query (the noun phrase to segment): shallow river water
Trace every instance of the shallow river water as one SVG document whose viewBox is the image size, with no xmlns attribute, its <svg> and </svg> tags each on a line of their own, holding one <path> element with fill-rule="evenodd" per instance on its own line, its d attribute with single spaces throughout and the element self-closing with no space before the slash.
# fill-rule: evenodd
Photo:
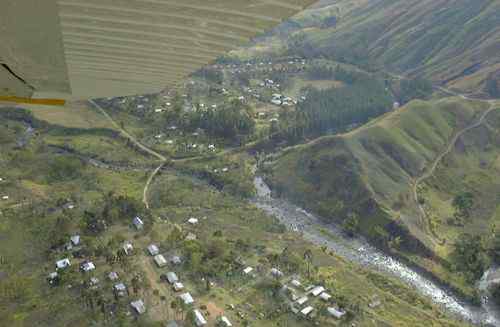
<svg viewBox="0 0 500 327">
<path fill-rule="evenodd" d="M 500 326 L 500 315 L 497 309 L 489 301 L 486 290 L 489 284 L 494 281 L 493 275 L 498 275 L 498 269 L 493 268 L 486 272 L 478 286 L 483 295 L 482 306 L 474 306 L 462 301 L 434 282 L 418 273 L 409 267 L 372 246 L 365 240 L 361 238 L 347 238 L 338 226 L 325 223 L 317 217 L 285 200 L 271 197 L 271 191 L 261 177 L 256 177 L 254 183 L 258 194 L 253 200 L 254 204 L 269 214 L 274 216 L 288 228 L 301 234 L 306 239 L 318 245 L 326 246 L 340 256 L 362 265 L 367 266 L 397 278 L 415 289 L 434 303 L 439 305 L 452 314 L 478 325 L 493 326 Z"/>
</svg>

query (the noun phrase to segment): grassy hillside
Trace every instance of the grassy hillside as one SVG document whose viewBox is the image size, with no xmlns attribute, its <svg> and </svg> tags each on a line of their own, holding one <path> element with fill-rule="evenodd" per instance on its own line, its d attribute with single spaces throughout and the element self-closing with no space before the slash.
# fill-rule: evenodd
<svg viewBox="0 0 500 327">
<path fill-rule="evenodd" d="M 216 189 L 174 166 L 160 174 L 152 185 L 153 204 L 151 212 L 143 209 L 140 200 L 147 175 L 131 170 L 117 171 L 95 167 L 72 153 L 53 152 L 49 146 L 57 132 L 72 135 L 73 145 L 97 133 L 86 155 L 100 157 L 100 143 L 107 143 L 115 134 L 103 135 L 101 130 L 64 127 L 36 119 L 25 110 L 0 108 L 0 144 L 2 151 L 0 158 L 0 195 L 10 197 L 0 200 L 0 264 L 0 326 L 163 326 L 167 320 L 187 315 L 171 308 L 177 294 L 159 276 L 173 269 L 196 300 L 196 307 L 200 307 L 212 327 L 218 314 L 224 312 L 235 325 L 251 325 L 255 320 L 259 326 L 308 326 L 314 323 L 283 310 L 283 299 L 273 291 L 276 279 L 268 277 L 270 267 L 279 266 L 287 276 L 278 282 L 286 284 L 291 276 L 299 275 L 304 285 L 320 283 L 331 289 L 335 303 L 343 303 L 352 315 L 340 321 L 318 314 L 316 319 L 321 326 L 342 326 L 354 324 L 360 326 L 466 326 L 449 318 L 415 291 L 396 280 L 345 261 L 333 253 L 313 245 L 285 228 L 245 200 Z M 144 248 L 154 242 L 164 255 L 181 254 L 183 265 L 157 268 Z M 52 287 L 47 281 L 47 275 L 54 270 L 54 261 L 68 256 L 73 264 L 60 273 L 61 280 Z M 109 271 L 118 271 L 119 280 L 129 288 L 124 297 L 113 296 L 112 286 L 117 282 L 107 278 Z M 116 140 L 115 151 L 106 155 L 120 161 L 124 154 L 148 160 Z M 147 306 L 146 314 L 139 316 L 130 313 L 129 302 L 138 298 L 144 299 Z M 113 259 L 125 240 L 131 241 L 135 249 L 132 255 Z M 132 212 L 140 213 L 146 225 L 142 231 L 135 230 L 130 224 Z M 92 260 L 96 266 L 95 272 L 82 273 L 78 268 L 83 259 Z M 71 250 L 65 246 L 69 235 L 81 234 L 81 245 Z M 301 252 L 311 249 L 313 269 L 309 277 Z M 255 278 L 243 277 L 240 270 L 248 265 L 255 267 Z M 215 275 L 201 275 L 198 271 L 205 267 L 215 267 Z M 185 222 L 188 217 L 200 217 L 199 225 L 193 227 Z M 35 129 L 35 133 L 27 138 L 27 119 Z M 208 289 L 202 278 L 209 276 L 215 283 Z M 215 167 L 229 164 L 213 160 L 206 163 Z M 100 279 L 96 288 L 88 283 L 91 277 Z M 195 234 L 196 240 L 183 240 L 189 234 Z M 379 306 L 369 306 L 375 299 L 381 301 Z M 235 310 L 227 309 L 234 304 Z"/>
<path fill-rule="evenodd" d="M 440 100 L 432 102 L 415 101 L 395 112 L 390 113 L 352 132 L 339 136 L 321 138 L 309 144 L 288 149 L 272 166 L 272 178 L 278 189 L 299 200 L 303 205 L 316 209 L 321 215 L 342 221 L 353 210 L 364 216 L 361 221 L 370 220 L 374 212 L 397 214 L 405 225 L 426 244 L 430 244 L 426 235 L 421 233 L 421 228 L 418 224 L 410 186 L 413 180 L 419 176 L 424 168 L 442 151 L 453 134 L 468 123 L 483 110 L 484 106 L 478 103 L 456 100 Z M 296 173 L 291 176 L 290 171 Z"/>
<path fill-rule="evenodd" d="M 256 44 L 261 50 L 276 51 L 279 41 L 288 45 L 288 50 L 293 53 L 332 56 L 339 60 L 363 65 L 370 68 L 383 67 L 390 71 L 403 74 L 424 76 L 434 81 L 468 92 L 485 91 L 488 78 L 498 79 L 496 73 L 500 68 L 500 15 L 500 0 L 459 1 L 443 0 L 332 0 L 327 1 L 298 15 L 277 29 L 275 37 Z M 265 44 L 274 44 L 266 49 Z"/>
</svg>

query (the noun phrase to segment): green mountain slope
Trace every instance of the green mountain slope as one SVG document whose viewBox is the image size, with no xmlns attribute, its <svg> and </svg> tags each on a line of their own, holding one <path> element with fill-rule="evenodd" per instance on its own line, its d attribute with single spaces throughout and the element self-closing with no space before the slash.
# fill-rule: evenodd
<svg viewBox="0 0 500 327">
<path fill-rule="evenodd" d="M 288 149 L 269 166 L 269 178 L 276 190 L 324 217 L 342 223 L 352 214 L 359 217 L 360 231 L 376 242 L 380 242 L 382 246 L 389 246 L 392 238 L 399 236 L 404 241 L 400 244 L 403 250 L 418 253 L 441 254 L 441 240 L 435 235 L 439 229 L 434 221 L 427 221 L 420 213 L 415 200 L 413 184 L 448 146 L 449 142 L 457 132 L 478 119 L 488 106 L 484 103 L 455 99 L 445 99 L 429 101 L 414 101 L 402 108 L 347 134 L 321 138 L 311 143 Z M 478 188 L 488 189 L 489 184 L 477 184 Z M 460 178 L 459 174 L 451 173 L 448 178 Z M 488 151 L 499 150 L 490 146 Z M 457 159 L 457 167 L 462 159 Z"/>
<path fill-rule="evenodd" d="M 440 83 L 468 92 L 486 92 L 489 79 L 498 80 L 497 73 L 500 69 L 500 4 L 499 0 L 374 0 L 332 0 L 322 2 L 317 6 L 298 15 L 279 29 L 278 38 L 286 44 L 292 53 L 332 56 L 339 60 L 364 65 L 371 68 L 382 67 L 393 72 L 413 76 L 423 76 Z M 285 34 L 283 29 L 292 34 Z"/>
</svg>

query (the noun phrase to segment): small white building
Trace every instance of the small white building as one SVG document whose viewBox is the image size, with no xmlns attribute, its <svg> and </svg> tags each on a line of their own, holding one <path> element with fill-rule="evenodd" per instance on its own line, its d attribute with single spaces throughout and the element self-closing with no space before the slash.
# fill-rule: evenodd
<svg viewBox="0 0 500 327">
<path fill-rule="evenodd" d="M 155 262 L 158 267 L 161 268 L 167 265 L 167 262 L 163 255 L 159 254 L 155 256 L 154 259 Z"/>
<path fill-rule="evenodd" d="M 304 296 L 300 298 L 296 301 L 297 304 L 302 305 L 308 301 L 308 297 L 306 296 Z"/>
<path fill-rule="evenodd" d="M 74 235 L 70 237 L 70 239 L 71 243 L 75 246 L 78 246 L 80 243 L 80 235 Z"/>
<path fill-rule="evenodd" d="M 311 306 L 308 306 L 304 308 L 300 311 L 302 315 L 307 316 L 315 309 Z"/>
<path fill-rule="evenodd" d="M 63 269 L 70 266 L 71 264 L 69 259 L 67 258 L 66 258 L 56 261 L 56 270 Z"/>
<path fill-rule="evenodd" d="M 108 275 L 109 280 L 113 281 L 118 279 L 119 277 L 117 272 L 113 271 L 111 271 Z"/>
<path fill-rule="evenodd" d="M 90 261 L 86 261 L 82 263 L 80 267 L 83 272 L 88 272 L 96 269 L 95 265 Z"/>
<path fill-rule="evenodd" d="M 195 225 L 199 223 L 199 220 L 196 218 L 192 217 L 188 219 L 188 223 L 192 225 Z"/>
<path fill-rule="evenodd" d="M 283 277 L 283 273 L 279 270 L 276 268 L 272 268 L 270 271 L 271 275 L 273 275 L 273 276 L 278 278 Z"/>
<path fill-rule="evenodd" d="M 320 294 L 320 298 L 324 301 L 328 302 L 330 300 L 332 296 L 326 292 L 324 292 Z"/>
<path fill-rule="evenodd" d="M 295 279 L 291 281 L 292 286 L 296 287 L 300 287 L 302 286 L 301 282 Z"/>
<path fill-rule="evenodd" d="M 180 257 L 178 256 L 173 256 L 170 258 L 170 262 L 175 265 L 178 265 L 182 263 L 182 261 Z"/>
<path fill-rule="evenodd" d="M 179 279 L 178 278 L 176 274 L 174 273 L 176 272 L 168 272 L 166 275 L 167 279 L 170 284 L 174 284 L 174 283 L 178 282 Z"/>
<path fill-rule="evenodd" d="M 144 225 L 144 224 L 141 218 L 137 216 L 133 218 L 133 224 L 137 230 L 139 230 L 143 229 Z"/>
<path fill-rule="evenodd" d="M 243 271 L 243 272 L 245 275 L 249 275 L 253 270 L 253 268 L 251 267 L 246 267 Z"/>
<path fill-rule="evenodd" d="M 196 234 L 189 232 L 185 239 L 187 241 L 193 241 L 197 239 L 197 238 Z"/>
<path fill-rule="evenodd" d="M 195 320 L 195 325 L 199 327 L 204 326 L 208 323 L 207 322 L 201 312 L 197 309 L 195 311 L 194 309 Z"/>
<path fill-rule="evenodd" d="M 189 292 L 188 292 L 181 294 L 180 297 L 186 305 L 189 305 L 194 303 L 194 300 Z"/>
<path fill-rule="evenodd" d="M 315 295 L 315 297 L 320 295 L 321 293 L 325 291 L 325 288 L 322 286 L 317 286 L 313 288 L 310 292 L 314 297 Z"/>
<path fill-rule="evenodd" d="M 133 254 L 133 250 L 134 250 L 133 246 L 131 242 L 125 242 L 122 247 L 122 248 L 124 251 L 126 255 L 131 255 Z"/>
<path fill-rule="evenodd" d="M 147 249 L 148 251 L 151 256 L 155 256 L 159 254 L 159 249 L 157 245 L 153 244 L 152 244 L 147 247 Z"/>
<path fill-rule="evenodd" d="M 130 305 L 133 307 L 137 314 L 143 314 L 146 312 L 146 308 L 144 303 L 143 300 L 139 299 L 139 300 L 131 302 Z"/>
<path fill-rule="evenodd" d="M 173 288 L 176 292 L 181 291 L 185 288 L 184 287 L 183 283 L 179 282 L 175 282 L 173 285 Z"/>
<path fill-rule="evenodd" d="M 127 291 L 127 289 L 124 283 L 118 283 L 113 286 L 113 290 L 115 291 L 118 296 L 122 297 L 126 295 Z"/>
<path fill-rule="evenodd" d="M 220 318 L 220 322 L 224 325 L 222 326 L 231 327 L 233 326 L 232 324 L 226 316 L 221 316 Z"/>
<path fill-rule="evenodd" d="M 338 310 L 332 307 L 328 307 L 327 310 L 329 314 L 337 319 L 341 319 L 346 313 L 345 311 Z"/>
</svg>

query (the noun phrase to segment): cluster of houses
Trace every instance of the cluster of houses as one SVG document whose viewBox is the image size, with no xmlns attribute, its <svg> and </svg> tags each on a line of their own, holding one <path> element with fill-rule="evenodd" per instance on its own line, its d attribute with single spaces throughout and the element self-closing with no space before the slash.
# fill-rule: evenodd
<svg viewBox="0 0 500 327">
<path fill-rule="evenodd" d="M 307 318 L 314 316 L 315 306 L 320 301 L 328 304 L 327 311 L 330 316 L 337 319 L 341 319 L 347 313 L 333 304 L 331 300 L 332 296 L 325 287 L 318 285 L 311 285 L 304 287 L 298 278 L 294 278 L 285 283 L 281 291 L 288 298 L 290 309 L 294 314 Z M 277 268 L 274 267 L 269 270 L 269 274 L 275 278 L 280 279 L 284 277 L 284 273 Z M 253 267 L 249 266 L 242 270 L 243 274 L 252 278 L 256 277 Z"/>
<path fill-rule="evenodd" d="M 304 317 L 310 317 L 315 309 L 315 302 L 321 301 L 331 305 L 326 308 L 329 315 L 337 319 L 340 319 L 347 313 L 335 306 L 330 302 L 332 297 L 323 286 L 310 285 L 305 288 L 298 279 L 292 279 L 289 284 L 284 286 L 283 290 L 290 300 L 290 307 L 292 312 L 296 314 L 301 315 Z"/>
<path fill-rule="evenodd" d="M 289 106 L 296 105 L 298 102 L 290 97 L 277 93 L 273 93 L 270 102 L 273 104 L 279 106 Z"/>
<path fill-rule="evenodd" d="M 279 60 L 254 61 L 244 62 L 240 64 L 216 64 L 210 67 L 217 69 L 223 69 L 227 70 L 232 74 L 240 74 L 244 72 L 268 72 L 279 71 L 277 72 L 302 69 L 306 64 L 306 59 L 302 58 L 294 58 L 288 59 L 284 58 Z"/>
<path fill-rule="evenodd" d="M 194 306 L 195 300 L 190 292 L 186 291 L 184 285 L 174 271 L 168 271 L 168 272 L 160 275 L 160 279 L 170 284 L 174 291 L 180 293 L 178 296 L 186 306 Z M 147 248 L 148 253 L 152 256 L 154 261 L 158 268 L 163 268 L 167 266 L 168 262 L 164 255 L 160 253 L 158 246 L 154 244 L 150 244 Z M 199 309 L 193 309 L 195 324 L 200 327 L 207 325 L 207 321 L 202 313 Z M 178 265 L 182 263 L 181 257 L 174 255 L 169 258 L 169 262 L 173 265 Z M 220 319 L 222 323 L 229 327 L 232 326 L 227 317 L 223 316 Z M 199 222 L 197 218 L 189 218 L 188 223 L 195 226 Z"/>
</svg>

